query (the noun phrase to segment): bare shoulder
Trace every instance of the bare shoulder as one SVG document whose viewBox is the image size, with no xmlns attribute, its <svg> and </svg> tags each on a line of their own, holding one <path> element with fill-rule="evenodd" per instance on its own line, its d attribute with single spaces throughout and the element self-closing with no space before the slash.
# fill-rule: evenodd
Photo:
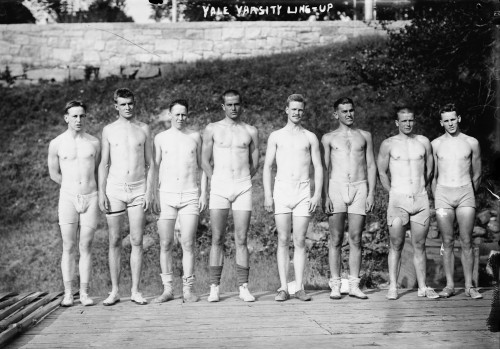
<svg viewBox="0 0 500 349">
<path fill-rule="evenodd" d="M 144 132 L 149 133 L 150 133 L 150 129 L 149 125 L 143 122 L 137 120 L 134 122 L 134 126 L 135 125 L 142 129 Z"/>
<path fill-rule="evenodd" d="M 336 132 L 337 131 L 330 131 L 322 136 L 321 141 L 323 143 L 330 143 Z"/>
<path fill-rule="evenodd" d="M 242 124 L 245 128 L 250 134 L 251 135 L 253 136 L 257 134 L 258 132 L 257 128 L 254 126 L 244 123 L 242 123 Z"/>
<path fill-rule="evenodd" d="M 480 144 L 479 143 L 477 139 L 471 136 L 469 136 L 463 133 L 460 134 L 460 135 L 466 142 L 470 144 L 471 147 L 476 147 Z"/>
<path fill-rule="evenodd" d="M 312 132 L 306 129 L 303 129 L 303 131 L 310 143 L 317 143 L 318 141 L 318 139 L 316 135 Z"/>
<path fill-rule="evenodd" d="M 60 144 L 62 141 L 64 137 L 65 133 L 63 133 L 57 136 L 49 142 L 49 149 L 58 149 Z"/>
<path fill-rule="evenodd" d="M 416 140 L 423 144 L 425 146 L 430 145 L 430 142 L 428 138 L 422 135 L 416 135 Z"/>
<path fill-rule="evenodd" d="M 97 137 L 96 137 L 88 133 L 84 133 L 84 135 L 85 139 L 93 143 L 97 142 L 98 144 L 99 140 Z"/>
<path fill-rule="evenodd" d="M 361 129 L 357 129 L 363 138 L 365 138 L 366 141 L 368 141 L 372 139 L 372 135 L 371 134 L 369 131 L 366 131 Z"/>
<path fill-rule="evenodd" d="M 438 148 L 441 143 L 444 139 L 444 135 L 442 135 L 438 137 L 431 142 L 432 147 L 436 149 Z"/>
<path fill-rule="evenodd" d="M 167 135 L 168 137 L 168 131 L 170 130 L 165 130 L 161 132 L 156 135 L 155 135 L 154 139 L 156 143 L 157 142 L 162 141 Z"/>
</svg>

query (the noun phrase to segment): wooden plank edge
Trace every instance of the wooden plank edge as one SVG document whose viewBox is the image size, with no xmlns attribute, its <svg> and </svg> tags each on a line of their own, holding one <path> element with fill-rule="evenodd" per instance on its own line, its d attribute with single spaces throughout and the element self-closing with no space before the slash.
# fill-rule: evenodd
<svg viewBox="0 0 500 349">
<path fill-rule="evenodd" d="M 26 305 L 30 303 L 35 299 L 45 294 L 44 292 L 36 292 L 32 294 L 25 297 L 5 310 L 0 314 L 0 332 L 4 331 L 12 323 L 13 317 L 10 315 L 14 315 L 17 311 Z"/>
</svg>

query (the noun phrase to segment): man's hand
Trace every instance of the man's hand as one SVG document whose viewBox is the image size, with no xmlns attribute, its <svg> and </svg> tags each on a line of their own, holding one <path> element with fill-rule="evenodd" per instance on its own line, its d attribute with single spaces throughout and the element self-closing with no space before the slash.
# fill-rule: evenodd
<svg viewBox="0 0 500 349">
<path fill-rule="evenodd" d="M 317 207 L 321 204 L 321 197 L 318 195 L 317 197 L 316 195 L 312 197 L 309 204 L 309 212 L 311 213 L 315 211 Z"/>
<path fill-rule="evenodd" d="M 207 207 L 207 197 L 206 193 L 204 193 L 200 195 L 199 200 L 199 208 L 200 212 L 203 212 Z"/>
<path fill-rule="evenodd" d="M 265 210 L 269 213 L 273 213 L 273 198 L 271 197 L 267 197 L 267 196 L 265 197 L 264 206 Z"/>
<path fill-rule="evenodd" d="M 108 213 L 110 208 L 109 201 L 105 193 L 99 193 L 99 204 L 100 210 L 104 213 Z"/>
<path fill-rule="evenodd" d="M 372 210 L 374 206 L 374 194 L 369 194 L 367 197 L 366 202 L 365 209 L 367 213 L 372 211 Z"/>
<path fill-rule="evenodd" d="M 161 206 L 160 202 L 159 193 L 158 194 L 154 196 L 153 200 L 152 211 L 155 214 L 160 214 L 161 210 Z"/>
<path fill-rule="evenodd" d="M 142 206 L 144 208 L 144 212 L 146 212 L 151 209 L 153 208 L 153 203 L 154 199 L 152 194 L 148 192 L 146 192 L 144 196 L 144 198 Z"/>
<path fill-rule="evenodd" d="M 329 196 L 327 196 L 324 203 L 323 208 L 323 210 L 325 214 L 332 214 L 334 210 L 332 201 L 331 200 Z"/>
</svg>

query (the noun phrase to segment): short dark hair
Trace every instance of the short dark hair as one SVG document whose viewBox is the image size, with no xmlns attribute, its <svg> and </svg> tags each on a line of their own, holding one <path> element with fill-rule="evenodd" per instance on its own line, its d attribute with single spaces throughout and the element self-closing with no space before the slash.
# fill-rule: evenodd
<svg viewBox="0 0 500 349">
<path fill-rule="evenodd" d="M 335 110 L 337 110 L 339 105 L 344 104 L 351 104 L 354 108 L 354 103 L 352 99 L 347 97 L 342 97 L 335 101 L 333 106 Z"/>
<path fill-rule="evenodd" d="M 222 99 L 223 104 L 225 104 L 225 98 L 228 96 L 238 96 L 240 99 L 240 103 L 242 102 L 242 98 L 240 94 L 237 90 L 233 89 L 229 89 L 225 91 L 224 91 L 221 97 Z"/>
<path fill-rule="evenodd" d="M 135 101 L 135 97 L 132 91 L 126 88 L 119 88 L 114 92 L 113 99 L 116 104 L 118 98 L 131 98 Z"/>
<path fill-rule="evenodd" d="M 87 108 L 85 104 L 82 101 L 78 100 L 72 100 L 68 102 L 67 102 L 64 108 L 64 113 L 65 115 L 68 114 L 68 110 L 71 108 L 76 107 L 81 107 L 84 109 L 85 113 L 87 112 Z"/>
<path fill-rule="evenodd" d="M 415 110 L 413 106 L 411 104 L 407 103 L 400 103 L 395 106 L 395 119 L 398 120 L 398 114 L 404 111 L 414 114 L 415 114 Z"/>
<path fill-rule="evenodd" d="M 455 104 L 453 103 L 447 103 L 442 107 L 440 108 L 439 113 L 440 115 L 446 112 L 451 112 L 455 111 L 457 114 L 458 116 L 458 111 Z"/>
<path fill-rule="evenodd" d="M 189 109 L 188 102 L 187 100 L 183 99 L 177 99 L 173 101 L 172 101 L 169 106 L 169 110 L 170 112 L 175 105 L 180 105 L 185 107 L 187 111 Z"/>
<path fill-rule="evenodd" d="M 303 95 L 299 94 L 291 94 L 287 99 L 287 106 L 289 106 L 290 102 L 294 101 L 296 102 L 300 102 L 304 104 L 304 108 L 306 104 L 306 101 Z"/>
</svg>

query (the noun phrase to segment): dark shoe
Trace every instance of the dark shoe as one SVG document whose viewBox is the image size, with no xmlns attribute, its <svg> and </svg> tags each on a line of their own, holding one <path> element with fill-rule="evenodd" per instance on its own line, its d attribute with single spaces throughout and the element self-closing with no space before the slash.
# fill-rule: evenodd
<svg viewBox="0 0 500 349">
<path fill-rule="evenodd" d="M 313 298 L 310 295 L 306 294 L 305 290 L 299 290 L 295 292 L 295 298 L 299 299 L 303 301 L 309 301 Z"/>
<path fill-rule="evenodd" d="M 288 300 L 290 297 L 289 293 L 286 290 L 280 289 L 277 291 L 277 295 L 275 297 L 275 301 L 281 302 L 284 301 Z"/>
</svg>

